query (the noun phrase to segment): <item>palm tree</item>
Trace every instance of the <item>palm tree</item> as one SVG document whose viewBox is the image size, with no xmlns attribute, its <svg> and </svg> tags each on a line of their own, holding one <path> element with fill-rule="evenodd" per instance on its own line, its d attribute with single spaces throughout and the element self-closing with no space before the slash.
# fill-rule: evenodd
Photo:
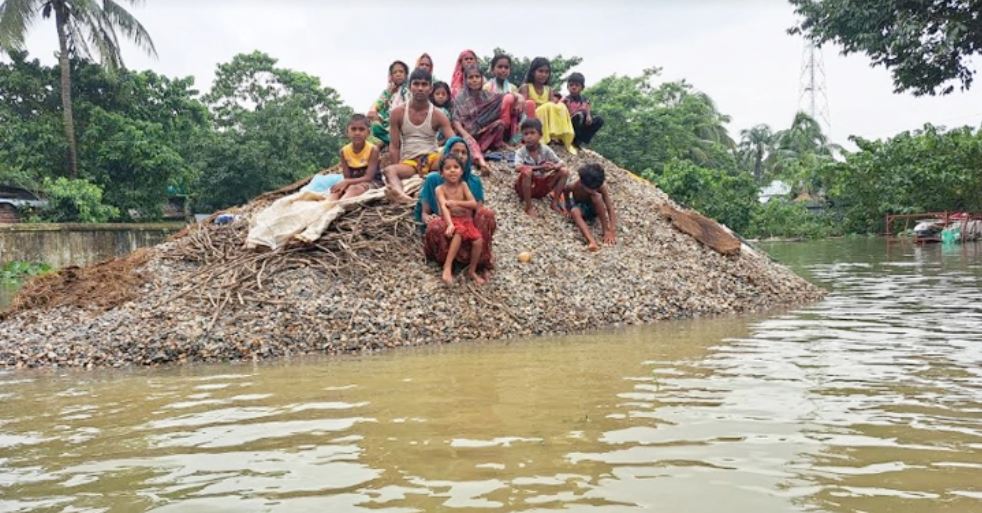
<svg viewBox="0 0 982 513">
<path fill-rule="evenodd" d="M 830 142 L 817 121 L 804 112 L 798 112 L 795 116 L 791 125 L 788 129 L 779 131 L 774 134 L 774 149 L 767 159 L 769 167 L 779 170 L 785 168 L 790 163 L 801 161 L 810 155 L 820 160 L 827 159 L 831 160 L 842 151 L 840 146 Z"/>
<path fill-rule="evenodd" d="M 765 124 L 759 124 L 750 129 L 740 130 L 741 140 L 739 147 L 740 154 L 745 161 L 753 161 L 753 176 L 759 182 L 763 177 L 763 164 L 766 156 L 771 153 L 775 141 L 775 137 L 770 127 Z"/>
<path fill-rule="evenodd" d="M 156 51 L 149 34 L 139 21 L 115 0 L 3 0 L 0 4 L 0 48 L 7 50 L 23 50 L 26 33 L 39 14 L 44 19 L 54 17 L 59 44 L 59 63 L 61 75 L 61 95 L 65 136 L 68 143 L 68 168 L 71 177 L 77 177 L 77 154 L 71 93 L 70 57 L 92 60 L 97 55 L 103 66 L 109 69 L 123 68 L 123 63 L 117 31 L 122 33 L 150 55 L 156 57 Z M 139 0 L 122 0 L 132 5 Z"/>
</svg>

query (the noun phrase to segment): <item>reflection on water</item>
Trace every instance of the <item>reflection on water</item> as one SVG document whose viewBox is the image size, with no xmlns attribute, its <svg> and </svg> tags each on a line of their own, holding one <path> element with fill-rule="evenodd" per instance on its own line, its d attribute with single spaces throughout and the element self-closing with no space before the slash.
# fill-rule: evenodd
<svg viewBox="0 0 982 513">
<path fill-rule="evenodd" d="M 204 512 L 424 511 L 445 510 L 632 512 L 807 511 L 924 512 L 982 510 L 982 253 L 974 246 L 949 253 L 942 248 L 885 247 L 878 240 L 772 246 L 767 249 L 833 291 L 823 303 L 759 319 L 722 319 L 660 324 L 646 329 L 571 338 L 449 346 L 366 357 L 131 372 L 6 373 L 0 377 L 0 511 L 100 512 L 105 511 Z"/>
</svg>

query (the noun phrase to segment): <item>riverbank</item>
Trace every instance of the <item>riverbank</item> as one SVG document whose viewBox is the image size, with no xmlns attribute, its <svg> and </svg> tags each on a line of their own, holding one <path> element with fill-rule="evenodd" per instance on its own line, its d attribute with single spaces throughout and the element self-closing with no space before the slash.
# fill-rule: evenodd
<svg viewBox="0 0 982 513">
<path fill-rule="evenodd" d="M 486 181 L 487 205 L 498 213 L 494 246 L 497 262 L 492 282 L 482 287 L 461 283 L 449 288 L 440 283 L 437 265 L 425 262 L 408 208 L 379 203 L 332 226 L 314 246 L 273 253 L 248 253 L 241 248 L 250 218 L 290 188 L 264 195 L 235 212 L 241 217 L 231 225 L 206 224 L 181 233 L 169 241 L 130 258 L 34 281 L 15 301 L 15 311 L 0 323 L 0 365 L 19 367 L 152 365 L 173 362 L 268 358 L 300 353 L 369 351 L 398 346 L 574 333 L 615 326 L 645 324 L 659 320 L 755 311 L 820 299 L 824 292 L 746 245 L 738 255 L 722 256 L 677 229 L 658 212 L 662 205 L 677 207 L 663 192 L 589 151 L 575 157 L 564 155 L 572 170 L 590 161 L 603 165 L 620 216 L 618 245 L 590 254 L 572 224 L 540 203 L 537 219 L 523 214 L 512 190 L 514 171 L 498 163 Z M 522 251 L 533 252 L 532 262 L 522 263 L 515 257 Z"/>
</svg>

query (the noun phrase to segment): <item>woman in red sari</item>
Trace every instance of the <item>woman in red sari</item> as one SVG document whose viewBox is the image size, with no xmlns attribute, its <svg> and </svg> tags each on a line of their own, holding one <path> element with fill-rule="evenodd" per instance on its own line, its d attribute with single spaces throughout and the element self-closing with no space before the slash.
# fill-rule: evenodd
<svg viewBox="0 0 982 513">
<path fill-rule="evenodd" d="M 464 89 L 465 81 L 464 72 L 464 68 L 472 65 L 477 66 L 478 62 L 476 54 L 473 50 L 464 50 L 459 55 L 454 68 L 450 84 L 452 97 L 456 97 L 459 92 Z"/>
<path fill-rule="evenodd" d="M 477 66 L 473 65 L 465 68 L 465 88 L 458 93 L 454 99 L 452 122 L 454 129 L 467 143 L 476 165 L 484 172 L 489 169 L 482 153 L 502 146 L 506 125 L 502 120 L 501 112 L 503 99 L 503 94 L 488 91 L 483 88 L 484 79 Z"/>
</svg>

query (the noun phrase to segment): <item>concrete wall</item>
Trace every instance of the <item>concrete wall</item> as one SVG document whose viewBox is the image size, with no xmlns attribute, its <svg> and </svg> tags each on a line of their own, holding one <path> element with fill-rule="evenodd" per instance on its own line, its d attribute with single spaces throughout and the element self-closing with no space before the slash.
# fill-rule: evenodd
<svg viewBox="0 0 982 513">
<path fill-rule="evenodd" d="M 0 224 L 0 265 L 15 260 L 47 263 L 56 268 L 72 265 L 84 265 L 126 254 L 139 248 L 156 244 L 165 240 L 167 236 L 183 227 L 183 223 L 149 224 L 49 224 Z"/>
</svg>

